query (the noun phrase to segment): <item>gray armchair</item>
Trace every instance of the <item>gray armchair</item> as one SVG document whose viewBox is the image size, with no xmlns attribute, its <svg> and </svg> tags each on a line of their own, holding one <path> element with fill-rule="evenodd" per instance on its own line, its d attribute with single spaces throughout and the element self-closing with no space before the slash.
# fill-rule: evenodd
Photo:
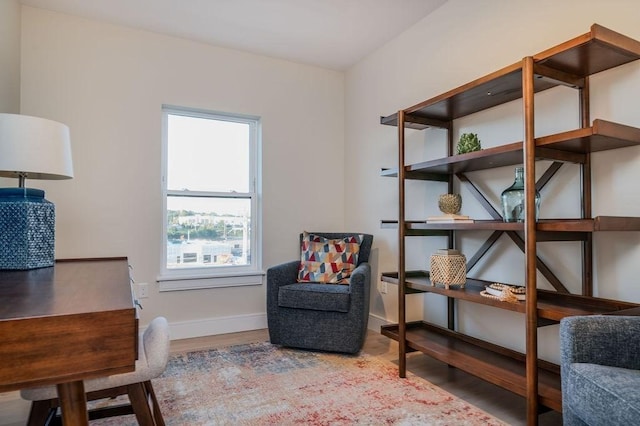
<svg viewBox="0 0 640 426">
<path fill-rule="evenodd" d="M 596 315 L 568 317 L 563 319 L 560 326 L 561 363 L 563 419 L 565 425 L 640 425 L 640 317 L 630 316 L 605 316 Z"/>
<path fill-rule="evenodd" d="M 285 346 L 316 350 L 349 353 L 356 353 L 362 348 L 367 330 L 370 297 L 371 269 L 368 262 L 372 243 L 373 235 L 363 234 L 364 238 L 360 246 L 357 266 L 353 271 L 348 285 L 312 283 L 297 283 L 297 276 L 300 259 L 271 267 L 267 271 L 267 313 L 269 334 L 271 343 Z M 356 233 L 330 233 L 314 232 L 314 234 L 330 239 L 345 238 Z"/>
</svg>

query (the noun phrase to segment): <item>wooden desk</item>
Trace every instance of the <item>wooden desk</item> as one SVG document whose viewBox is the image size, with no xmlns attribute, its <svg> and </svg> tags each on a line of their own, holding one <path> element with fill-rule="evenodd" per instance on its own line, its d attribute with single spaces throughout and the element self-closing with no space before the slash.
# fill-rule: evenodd
<svg viewBox="0 0 640 426">
<path fill-rule="evenodd" d="M 131 287 L 127 258 L 58 260 L 53 267 L 22 271 L 0 271 L 0 392 L 4 392 L 45 385 L 57 385 L 65 425 L 84 425 L 88 423 L 84 386 L 81 380 L 134 371 L 137 354 L 137 322 Z"/>
</svg>

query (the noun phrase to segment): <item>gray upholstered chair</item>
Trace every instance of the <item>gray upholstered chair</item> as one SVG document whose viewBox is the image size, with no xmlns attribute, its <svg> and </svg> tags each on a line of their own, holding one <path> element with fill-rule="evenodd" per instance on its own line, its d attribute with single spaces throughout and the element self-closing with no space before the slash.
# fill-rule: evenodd
<svg viewBox="0 0 640 426">
<path fill-rule="evenodd" d="M 371 269 L 368 262 L 372 244 L 373 236 L 368 234 L 359 234 L 364 235 L 360 248 L 357 265 L 353 271 L 348 285 L 313 283 L 297 283 L 297 276 L 300 259 L 271 267 L 267 272 L 267 308 L 268 326 L 271 343 L 284 346 L 316 350 L 350 353 L 356 353 L 362 348 L 367 330 L 369 311 L 371 276 Z M 340 239 L 358 234 L 352 233 L 332 233 L 314 232 L 313 234 L 330 239 Z"/>
<path fill-rule="evenodd" d="M 96 409 L 89 412 L 89 416 L 91 420 L 99 418 L 128 414 L 135 414 L 139 425 L 164 426 L 164 421 L 150 380 L 155 378 L 164 372 L 168 361 L 170 340 L 167 320 L 163 317 L 156 317 L 139 338 L 139 349 L 134 372 L 120 374 L 84 381 L 88 401 L 105 398 L 111 398 L 121 395 L 128 394 L 131 403 L 127 405 Z M 54 418 L 58 407 L 57 392 L 55 386 L 44 387 L 21 390 L 21 398 L 32 401 L 28 424 L 30 426 L 41 426 L 50 422 Z"/>
<path fill-rule="evenodd" d="M 640 317 L 630 316 L 607 316 L 596 315 L 568 317 L 563 319 L 560 326 L 561 368 L 563 415 L 564 424 L 569 426 L 586 425 L 640 425 Z"/>
</svg>

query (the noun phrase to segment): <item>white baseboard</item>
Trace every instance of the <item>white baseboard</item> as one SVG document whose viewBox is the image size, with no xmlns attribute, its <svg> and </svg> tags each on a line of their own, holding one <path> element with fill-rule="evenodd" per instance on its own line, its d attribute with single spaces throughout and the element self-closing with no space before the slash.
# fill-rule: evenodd
<svg viewBox="0 0 640 426">
<path fill-rule="evenodd" d="M 267 328 L 267 322 L 266 313 L 260 313 L 258 314 L 253 314 L 203 319 L 188 321 L 174 322 L 170 322 L 170 330 L 171 340 L 175 340 L 224 334 L 238 332 L 263 329 Z M 387 320 L 377 315 L 370 314 L 367 328 L 380 333 L 380 326 L 391 323 Z"/>
<path fill-rule="evenodd" d="M 223 334 L 262 329 L 267 328 L 267 322 L 266 313 L 260 313 L 258 314 L 253 314 L 203 319 L 189 321 L 173 322 L 169 322 L 171 339 L 174 340 Z"/>
<path fill-rule="evenodd" d="M 391 322 L 380 316 L 372 314 L 369 315 L 368 327 L 366 327 L 370 330 L 376 331 L 376 332 L 380 333 L 381 326 L 391 324 Z"/>
</svg>

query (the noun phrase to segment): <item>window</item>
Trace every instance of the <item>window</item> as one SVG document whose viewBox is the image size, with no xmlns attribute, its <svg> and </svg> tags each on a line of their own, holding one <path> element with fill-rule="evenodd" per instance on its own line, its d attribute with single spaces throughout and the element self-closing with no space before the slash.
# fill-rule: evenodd
<svg viewBox="0 0 640 426">
<path fill-rule="evenodd" d="M 258 229 L 260 214 L 258 193 L 259 183 L 259 159 L 260 123 L 259 118 L 163 106 L 163 158 L 164 230 L 160 290 L 170 290 L 237 285 L 261 284 L 261 279 Z"/>
</svg>

